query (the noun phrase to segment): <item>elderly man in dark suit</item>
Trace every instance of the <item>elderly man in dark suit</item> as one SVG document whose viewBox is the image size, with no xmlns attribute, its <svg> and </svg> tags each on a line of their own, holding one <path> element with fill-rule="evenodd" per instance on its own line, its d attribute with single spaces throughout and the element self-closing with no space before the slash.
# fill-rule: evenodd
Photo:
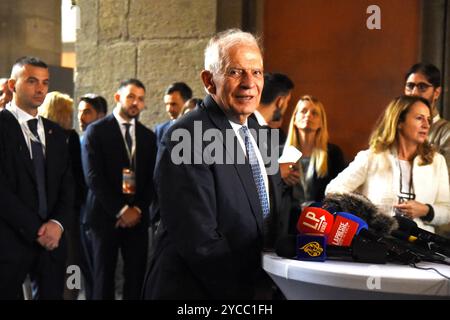
<svg viewBox="0 0 450 320">
<path fill-rule="evenodd" d="M 0 114 L 0 299 L 15 299 L 21 297 L 22 284 L 28 274 L 33 283 L 33 299 L 62 299 L 64 284 L 66 249 L 64 229 L 73 209 L 73 186 L 66 137 L 62 129 L 57 124 L 38 116 L 38 106 L 41 105 L 48 91 L 49 73 L 47 65 L 36 57 L 22 57 L 14 64 L 8 85 L 13 94 L 13 99 Z"/>
<path fill-rule="evenodd" d="M 276 209 L 278 205 L 280 180 L 277 173 L 265 166 L 264 155 L 268 143 L 252 135 L 253 131 L 259 134 L 260 128 L 256 120 L 250 116 L 259 104 L 263 83 L 263 63 L 260 48 L 252 34 L 233 29 L 218 34 L 211 39 L 205 51 L 205 70 L 200 75 L 209 94 L 198 108 L 179 119 L 169 130 L 158 153 L 158 160 L 155 172 L 155 181 L 160 208 L 161 222 L 158 229 L 154 255 L 146 278 L 144 299 L 250 299 L 254 297 L 256 280 L 261 273 L 261 254 L 265 244 L 274 229 L 271 225 L 276 222 Z M 268 178 L 268 173 L 275 173 L 276 179 Z M 275 159 L 272 169 L 278 167 Z"/>
<path fill-rule="evenodd" d="M 114 97 L 117 104 L 112 114 L 89 125 L 82 146 L 83 167 L 88 188 L 88 193 L 85 208 L 86 221 L 91 227 L 93 255 L 93 276 L 94 284 L 93 299 L 114 299 L 114 278 L 118 252 L 120 247 L 124 263 L 124 278 L 123 299 L 137 299 L 140 295 L 145 272 L 148 247 L 149 206 L 154 197 L 153 180 L 153 173 L 156 156 L 156 138 L 153 132 L 140 123 L 136 118 L 144 108 L 145 86 L 138 79 L 129 79 L 122 82 Z"/>
</svg>

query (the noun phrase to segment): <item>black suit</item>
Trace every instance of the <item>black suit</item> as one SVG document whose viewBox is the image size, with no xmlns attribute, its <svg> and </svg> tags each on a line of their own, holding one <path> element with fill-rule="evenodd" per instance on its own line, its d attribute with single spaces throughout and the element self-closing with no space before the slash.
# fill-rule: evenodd
<svg viewBox="0 0 450 320">
<path fill-rule="evenodd" d="M 216 129 L 226 138 L 226 130 L 233 130 L 223 112 L 211 97 L 207 96 L 201 106 L 179 119 L 169 130 L 158 153 L 158 160 L 155 172 L 155 182 L 160 206 L 161 222 L 157 232 L 156 246 L 145 284 L 144 299 L 225 299 L 252 298 L 254 293 L 255 279 L 261 270 L 261 252 L 263 248 L 264 227 L 262 210 L 249 163 L 237 164 L 235 157 L 231 163 L 175 164 L 172 153 L 177 154 L 177 141 L 170 141 L 172 135 L 178 128 L 191 133 L 192 156 L 196 143 L 200 143 L 200 147 L 204 149 L 210 142 L 201 142 L 201 137 L 194 135 L 194 123 L 201 124 L 203 130 Z M 236 143 L 225 146 L 219 141 L 224 155 L 232 153 L 242 158 L 243 154 L 241 146 Z M 248 123 L 249 128 L 257 128 L 257 122 L 249 118 Z M 270 206 L 275 207 L 278 201 L 273 201 Z"/>
<path fill-rule="evenodd" d="M 168 120 L 168 121 L 161 123 L 155 126 L 154 131 L 156 135 L 157 142 L 158 148 L 159 148 L 162 142 L 164 136 L 170 127 L 174 122 L 173 120 Z"/>
<path fill-rule="evenodd" d="M 60 242 L 59 247 L 52 251 L 47 251 L 36 242 L 38 229 L 45 222 L 37 215 L 39 206 L 36 179 L 32 160 L 20 126 L 13 114 L 7 110 L 2 110 L 0 114 L 0 201 L 1 205 L 0 214 L 0 298 L 16 298 L 20 296 L 21 285 L 28 273 L 35 274 L 39 288 L 39 298 L 46 299 L 62 299 L 64 284 L 66 249 L 64 232 Z M 66 226 L 73 212 L 73 183 L 71 173 L 68 150 L 64 131 L 56 124 L 43 118 L 46 143 L 45 159 L 46 171 L 46 187 L 48 219 L 54 219 Z"/>
<path fill-rule="evenodd" d="M 136 139 L 135 165 L 136 177 L 136 193 L 132 201 L 122 193 L 122 170 L 130 166 L 128 155 L 119 125 L 115 118 L 112 114 L 88 126 L 83 140 L 82 151 L 83 168 L 88 187 L 88 192 L 85 210 L 86 223 L 91 227 L 92 235 L 94 284 L 93 299 L 114 299 L 114 276 L 119 246 L 124 260 L 124 299 L 135 299 L 139 297 L 145 272 L 148 244 L 148 208 L 154 196 L 153 173 L 156 156 L 156 139 L 154 133 L 137 121 L 135 133 Z M 132 228 L 115 228 L 117 216 L 123 207 L 127 205 L 138 207 L 142 212 L 141 222 Z"/>
</svg>

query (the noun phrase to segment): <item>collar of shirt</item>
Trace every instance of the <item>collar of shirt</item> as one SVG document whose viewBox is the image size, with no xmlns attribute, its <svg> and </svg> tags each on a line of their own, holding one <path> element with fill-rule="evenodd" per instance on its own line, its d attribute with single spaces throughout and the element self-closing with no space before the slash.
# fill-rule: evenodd
<svg viewBox="0 0 450 320">
<path fill-rule="evenodd" d="M 245 144 L 240 133 L 239 132 L 240 128 L 244 125 L 248 127 L 247 123 L 248 125 L 247 119 L 246 121 L 243 125 L 236 123 L 230 120 L 228 120 L 235 133 L 242 148 L 244 152 L 245 155 L 246 153 L 246 151 Z"/>
<path fill-rule="evenodd" d="M 262 115 L 257 109 L 256 111 L 255 109 L 254 114 L 260 126 L 268 126 L 268 124 L 265 119 Z"/>
<path fill-rule="evenodd" d="M 33 119 L 37 119 L 38 121 L 37 128 L 40 141 L 44 149 L 44 155 L 45 153 L 45 148 L 46 144 L 45 133 L 43 122 L 41 117 L 37 115 L 34 117 L 17 106 L 14 101 L 11 101 L 6 107 L 7 110 L 10 111 L 17 120 L 18 121 L 28 147 L 31 154 L 31 140 L 33 136 L 28 126 L 27 121 Z"/>
</svg>

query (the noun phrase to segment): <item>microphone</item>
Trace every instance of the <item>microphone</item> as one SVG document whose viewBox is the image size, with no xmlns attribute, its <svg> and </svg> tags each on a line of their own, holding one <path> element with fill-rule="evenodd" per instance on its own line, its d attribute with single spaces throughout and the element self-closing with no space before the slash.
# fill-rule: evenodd
<svg viewBox="0 0 450 320">
<path fill-rule="evenodd" d="M 330 232 L 327 243 L 328 245 L 343 246 L 350 246 L 355 235 L 358 231 L 361 225 L 356 221 L 344 216 L 339 213 L 335 214 L 335 221 Z"/>
<path fill-rule="evenodd" d="M 301 213 L 297 222 L 297 229 L 299 233 L 304 233 L 329 235 L 333 224 L 334 218 L 332 214 L 326 210 L 321 208 L 315 207 L 305 207 Z"/>
<path fill-rule="evenodd" d="M 417 237 L 418 240 L 424 241 L 428 243 L 435 243 L 442 246 L 447 247 L 445 248 L 450 249 L 450 240 L 446 238 L 420 228 L 418 226 L 416 222 L 404 216 L 396 215 L 395 218 L 399 226 L 399 230 L 404 232 L 411 236 Z"/>
<path fill-rule="evenodd" d="M 333 215 L 327 211 L 319 207 L 305 207 L 302 211 L 297 222 L 297 230 L 300 234 L 296 238 L 296 257 L 298 260 L 321 261 L 325 261 L 326 257 L 326 252 L 325 248 L 327 240 L 327 236 L 330 232 L 334 221 Z"/>
<path fill-rule="evenodd" d="M 288 234 L 287 235 L 283 235 L 278 238 L 275 244 L 275 253 L 279 256 L 284 258 L 295 259 L 296 255 L 296 251 L 297 235 Z"/>
<path fill-rule="evenodd" d="M 377 243 L 383 244 L 387 250 L 388 256 L 392 261 L 400 262 L 407 264 L 414 263 L 418 262 L 422 260 L 431 261 L 441 261 L 446 259 L 440 256 L 422 248 L 418 248 L 411 245 L 398 240 L 390 236 L 385 236 L 376 234 L 368 229 L 362 228 L 358 234 L 360 236 L 370 241 Z M 365 222 L 359 217 L 348 213 L 344 213 L 347 218 L 358 223 L 365 224 Z"/>
<path fill-rule="evenodd" d="M 309 256 L 311 258 L 315 255 L 316 257 L 323 253 L 320 248 L 324 249 L 325 243 L 324 236 L 316 234 L 314 235 L 311 234 L 307 235 L 296 235 L 289 234 L 281 236 L 277 240 L 275 246 L 275 252 L 278 256 L 291 259 L 295 259 L 300 260 L 303 254 L 306 259 Z M 314 245 L 314 241 L 319 241 L 319 245 L 315 244 Z M 319 254 L 313 254 L 314 249 Z M 310 260 L 318 260 L 316 259 L 307 259 Z M 320 260 L 323 257 L 319 257 Z"/>
<path fill-rule="evenodd" d="M 357 193 L 345 193 L 341 194 L 335 193 L 328 193 L 323 201 L 323 207 L 326 209 L 333 208 L 338 212 L 347 212 L 359 217 L 367 223 L 370 230 L 377 234 L 386 236 L 390 234 L 393 230 L 398 229 L 398 225 L 395 219 L 392 217 L 379 213 L 377 207 L 366 197 Z"/>
<path fill-rule="evenodd" d="M 327 245 L 322 244 L 320 239 L 313 239 L 312 236 L 321 237 L 325 237 L 322 235 L 297 235 L 288 234 L 280 237 L 277 241 L 275 247 L 275 253 L 281 257 L 290 259 L 316 261 L 323 261 L 325 259 L 366 263 L 385 264 L 386 262 L 386 249 L 384 245 L 367 240 L 357 235 L 353 240 L 350 247 Z M 301 244 L 300 251 L 302 251 L 299 259 L 299 243 Z M 315 244 L 313 240 L 318 240 L 319 245 Z M 324 248 L 323 254 L 320 252 L 320 248 Z M 303 239 L 303 242 L 299 242 L 299 238 Z M 312 256 L 316 254 L 315 258 Z"/>
<path fill-rule="evenodd" d="M 325 261 L 327 257 L 326 252 L 326 245 L 327 239 L 325 235 L 321 234 L 299 234 L 296 238 L 296 252 L 297 256 L 296 256 L 298 260 L 321 261 L 321 262 Z"/>
<path fill-rule="evenodd" d="M 393 236 L 397 238 L 405 241 L 423 250 L 428 250 L 432 252 L 437 255 L 443 255 L 450 258 L 450 247 L 444 243 L 449 242 L 448 239 L 427 231 L 418 227 L 416 222 L 406 217 L 400 216 L 395 216 L 399 224 L 399 230 L 394 230 L 392 233 Z"/>
</svg>

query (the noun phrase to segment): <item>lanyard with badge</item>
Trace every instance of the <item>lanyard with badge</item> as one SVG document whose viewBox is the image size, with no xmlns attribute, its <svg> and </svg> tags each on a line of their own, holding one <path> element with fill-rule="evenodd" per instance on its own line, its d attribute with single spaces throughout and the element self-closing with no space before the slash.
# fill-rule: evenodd
<svg viewBox="0 0 450 320">
<path fill-rule="evenodd" d="M 126 141 L 125 137 L 123 137 L 124 143 L 129 161 L 130 166 L 127 168 L 123 168 L 122 173 L 122 190 L 123 194 L 130 196 L 134 195 L 136 191 L 136 183 L 135 166 L 136 168 L 135 159 L 135 148 L 130 149 L 127 142 Z"/>
</svg>

